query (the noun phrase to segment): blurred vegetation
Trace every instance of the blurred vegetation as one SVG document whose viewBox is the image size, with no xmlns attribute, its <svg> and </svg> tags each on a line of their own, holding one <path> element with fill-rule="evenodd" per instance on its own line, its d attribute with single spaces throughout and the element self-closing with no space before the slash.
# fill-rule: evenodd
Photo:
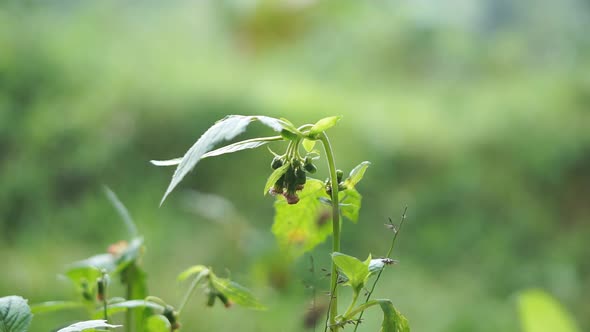
<svg viewBox="0 0 590 332">
<path fill-rule="evenodd" d="M 382 228 L 388 217 L 395 219 L 408 204 L 409 218 L 394 255 L 402 263 L 383 277 L 379 294 L 392 299 L 416 331 L 519 331 L 514 295 L 523 288 L 545 288 L 571 310 L 583 330 L 590 330 L 590 264 L 587 245 L 590 234 L 590 4 L 583 0 L 549 1 L 363 1 L 267 0 L 183 1 L 171 3 L 112 1 L 3 1 L 0 11 L 0 295 L 20 294 L 33 303 L 73 295 L 71 287 L 55 278 L 65 264 L 105 250 L 108 245 L 126 237 L 124 226 L 102 192 L 103 183 L 111 187 L 131 211 L 146 239 L 145 263 L 152 292 L 170 300 L 181 296 L 174 276 L 189 265 L 203 262 L 250 285 L 272 309 L 257 314 L 238 309 L 209 309 L 197 301 L 191 304 L 187 330 L 241 331 L 303 331 L 303 315 L 312 295 L 301 282 L 310 278 L 307 258 L 288 266 L 277 251 L 271 234 L 272 200 L 260 196 L 272 156 L 263 149 L 204 161 L 162 208 L 157 206 L 173 171 L 150 166 L 148 160 L 178 157 L 216 120 L 227 114 L 262 114 L 287 117 L 297 123 L 312 122 L 326 115 L 342 114 L 344 119 L 331 133 L 338 164 L 345 172 L 364 159 L 373 163 L 358 190 L 365 196 L 359 225 L 345 225 L 343 247 L 356 256 L 384 254 L 390 235 Z M 60 317 L 44 316 L 35 320 L 31 331 L 41 331 L 81 317 L 75 311 Z M 375 330 L 379 320 L 369 314 L 363 330 Z M 328 266 L 328 257 L 314 256 L 318 268 Z M 317 280 L 324 289 L 329 281 Z"/>
</svg>

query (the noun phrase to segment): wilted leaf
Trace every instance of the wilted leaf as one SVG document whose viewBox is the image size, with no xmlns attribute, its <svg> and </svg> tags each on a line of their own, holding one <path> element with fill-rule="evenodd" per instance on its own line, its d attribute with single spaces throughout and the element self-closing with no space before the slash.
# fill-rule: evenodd
<svg viewBox="0 0 590 332">
<path fill-rule="evenodd" d="M 247 308 L 259 310 L 266 310 L 266 307 L 259 302 L 248 289 L 234 282 L 227 279 L 217 277 L 213 274 L 211 274 L 210 277 L 214 288 L 218 291 L 224 295 L 230 300 L 239 305 L 243 306 Z"/>
<path fill-rule="evenodd" d="M 308 179 L 303 190 L 299 194 L 299 203 L 291 205 L 286 202 L 285 198 L 281 196 L 277 196 L 275 203 L 275 215 L 272 230 L 276 237 L 282 249 L 287 250 L 296 257 L 306 252 L 311 250 L 316 246 L 324 241 L 332 232 L 331 217 L 331 208 L 322 203 L 320 199 L 328 197 L 324 189 L 324 182 L 314 179 Z"/>
<path fill-rule="evenodd" d="M 204 133 L 190 149 L 186 152 L 175 171 L 171 181 L 161 201 L 161 205 L 166 198 L 180 182 L 197 164 L 206 153 L 212 150 L 214 146 L 221 142 L 232 139 L 245 131 L 246 127 L 253 121 L 257 120 L 268 126 L 279 133 L 283 128 L 283 121 L 265 116 L 251 116 L 231 115 L 217 122 Z"/>
<path fill-rule="evenodd" d="M 520 316 L 523 332 L 578 332 L 579 330 L 571 316 L 556 300 L 542 290 L 528 290 L 519 295 L 518 301 Z"/>
<path fill-rule="evenodd" d="M 109 324 L 104 320 L 88 320 L 90 321 L 85 321 L 73 324 L 65 328 L 58 330 L 58 332 L 80 332 L 86 330 L 98 328 L 117 328 L 123 325 L 113 325 Z"/>
<path fill-rule="evenodd" d="M 27 332 L 33 316 L 26 300 L 19 296 L 8 296 L 0 298 L 0 332 Z"/>
</svg>

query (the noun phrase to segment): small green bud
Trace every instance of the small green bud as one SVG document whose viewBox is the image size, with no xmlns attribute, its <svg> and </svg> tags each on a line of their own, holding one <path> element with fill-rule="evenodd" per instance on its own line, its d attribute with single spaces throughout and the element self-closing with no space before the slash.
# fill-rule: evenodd
<svg viewBox="0 0 590 332">
<path fill-rule="evenodd" d="M 215 292 L 210 292 L 208 295 L 207 302 L 207 306 L 212 307 L 214 304 L 217 297 Z"/>
<path fill-rule="evenodd" d="M 299 185 L 304 185 L 306 182 L 306 174 L 304 170 L 300 168 L 297 168 L 295 172 L 296 176 L 296 184 Z"/>
<path fill-rule="evenodd" d="M 312 158 L 308 156 L 308 157 L 305 158 L 304 167 L 305 171 L 306 171 L 311 174 L 314 174 L 317 170 L 316 166 L 313 163 L 313 162 Z"/>
<path fill-rule="evenodd" d="M 336 169 L 337 181 L 338 183 L 342 182 L 343 176 L 343 171 L 339 169 L 337 171 Z"/>
</svg>

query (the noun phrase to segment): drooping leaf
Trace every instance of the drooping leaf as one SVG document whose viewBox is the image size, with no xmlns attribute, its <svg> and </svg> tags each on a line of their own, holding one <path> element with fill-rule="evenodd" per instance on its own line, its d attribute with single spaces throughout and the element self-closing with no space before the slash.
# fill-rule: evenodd
<svg viewBox="0 0 590 332">
<path fill-rule="evenodd" d="M 148 317 L 146 321 L 146 324 L 147 332 L 169 332 L 171 331 L 171 327 L 170 323 L 166 317 L 162 315 L 153 315 L 149 317 Z"/>
<path fill-rule="evenodd" d="M 230 300 L 237 304 L 247 308 L 258 310 L 266 310 L 266 307 L 259 302 L 253 295 L 251 291 L 235 282 L 231 281 L 228 279 L 220 278 L 214 275 L 215 274 L 210 274 L 210 279 L 213 286 L 216 290 L 226 296 Z"/>
<path fill-rule="evenodd" d="M 348 177 L 345 181 L 344 183 L 347 188 L 354 188 L 362 179 L 367 169 L 370 165 L 371 163 L 368 161 L 364 161 L 358 165 L 350 172 Z"/>
<path fill-rule="evenodd" d="M 183 281 L 192 276 L 200 273 L 205 270 L 209 270 L 206 266 L 202 265 L 197 265 L 190 267 L 178 275 L 177 279 L 180 281 Z"/>
<path fill-rule="evenodd" d="M 74 309 L 83 308 L 87 305 L 81 302 L 67 301 L 49 301 L 46 302 L 35 304 L 31 306 L 31 310 L 33 314 L 36 314 L 52 312 Z"/>
<path fill-rule="evenodd" d="M 541 290 L 536 290 L 528 290 L 519 295 L 518 302 L 520 316 L 523 332 L 578 332 L 580 331 L 569 313 L 553 298 L 545 292 Z"/>
<path fill-rule="evenodd" d="M 286 173 L 290 166 L 290 162 L 285 162 L 282 166 L 273 171 L 270 176 L 269 176 L 265 185 L 264 191 L 264 195 L 266 195 L 269 191 L 280 178 L 282 175 Z"/>
<path fill-rule="evenodd" d="M 98 328 L 117 328 L 123 325 L 113 325 L 109 324 L 104 320 L 90 320 L 76 323 L 69 326 L 65 328 L 58 330 L 58 332 L 80 332 L 86 330 Z"/>
<path fill-rule="evenodd" d="M 316 141 L 312 140 L 305 139 L 302 141 L 302 145 L 304 148 L 308 153 L 313 151 L 314 147 L 315 147 Z"/>
<path fill-rule="evenodd" d="M 109 188 L 105 186 L 104 190 L 108 198 L 115 208 L 119 214 L 121 218 L 125 224 L 132 238 L 138 237 L 139 234 L 136 226 L 130 214 L 127 209 L 124 205 L 118 198 L 114 192 Z"/>
<path fill-rule="evenodd" d="M 332 255 L 332 259 L 334 263 L 338 268 L 346 277 L 349 280 L 345 283 L 351 286 L 355 291 L 359 291 L 364 285 L 366 281 L 369 276 L 369 269 L 370 257 L 367 262 L 362 262 L 356 258 L 352 256 L 346 255 L 335 251 Z"/>
<path fill-rule="evenodd" d="M 303 190 L 298 193 L 300 199 L 297 204 L 289 205 L 284 197 L 278 195 L 274 203 L 275 211 L 274 222 L 272 228 L 272 232 L 276 237 L 281 248 L 295 256 L 299 256 L 306 252 L 311 250 L 316 246 L 324 241 L 332 232 L 331 221 L 331 208 L 325 204 L 320 200 L 328 198 L 324 188 L 324 182 L 314 179 L 308 179 Z"/>
<path fill-rule="evenodd" d="M 339 192 L 340 209 L 342 216 L 346 218 L 355 223 L 358 221 L 359 213 L 361 206 L 362 197 L 356 189 L 352 188 Z"/>
<path fill-rule="evenodd" d="M 310 135 L 316 135 L 334 126 L 341 118 L 341 116 L 330 116 L 332 117 L 327 117 L 320 120 L 313 125 L 309 132 Z"/>
<path fill-rule="evenodd" d="M 229 140 L 244 132 L 247 126 L 253 121 L 257 120 L 278 132 L 284 128 L 283 121 L 273 118 L 262 116 L 251 116 L 231 115 L 217 122 L 204 133 L 190 149 L 186 152 L 175 171 L 171 181 L 161 201 L 161 205 L 166 198 L 180 182 L 197 164 L 206 153 L 212 150 L 214 146 L 221 142 Z"/>
<path fill-rule="evenodd" d="M 26 300 L 19 296 L 8 296 L 0 298 L 0 332 L 27 332 L 33 316 Z"/>
<path fill-rule="evenodd" d="M 202 159 L 240 151 L 248 149 L 252 149 L 257 148 L 266 144 L 272 141 L 282 139 L 278 136 L 273 137 L 267 137 L 256 139 L 252 139 L 231 144 L 214 150 L 206 153 L 200 158 Z M 180 164 L 183 158 L 177 158 L 169 160 L 152 160 L 150 161 L 153 165 L 158 166 L 172 166 Z"/>
<path fill-rule="evenodd" d="M 407 319 L 397 311 L 390 300 L 377 300 L 380 305 L 384 315 L 381 332 L 409 332 L 410 328 Z"/>
</svg>

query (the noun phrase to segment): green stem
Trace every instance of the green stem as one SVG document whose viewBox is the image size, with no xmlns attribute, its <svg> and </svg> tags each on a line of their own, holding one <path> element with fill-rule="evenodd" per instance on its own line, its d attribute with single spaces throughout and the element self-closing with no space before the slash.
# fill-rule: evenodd
<svg viewBox="0 0 590 332">
<path fill-rule="evenodd" d="M 358 290 L 357 292 L 356 290 L 353 295 L 353 297 L 351 302 L 349 306 L 345 312 L 344 316 L 349 316 L 353 309 L 356 304 L 359 294 Z"/>
<path fill-rule="evenodd" d="M 389 249 L 388 250 L 386 257 L 390 258 L 395 245 L 398 234 L 402 227 L 405 220 L 408 207 L 406 206 L 401 217 L 399 227 L 396 231 L 394 228 L 394 235 Z M 370 298 L 373 293 L 378 282 L 384 269 L 384 266 L 379 272 L 365 300 L 365 304 L 369 303 Z M 364 313 L 364 308 L 361 312 L 358 319 L 359 323 L 362 318 Z M 353 332 L 356 332 L 359 324 L 356 324 L 355 328 Z M 390 221 L 391 223 L 391 218 Z"/>
<path fill-rule="evenodd" d="M 203 277 L 209 274 L 209 270 L 205 269 L 198 274 L 193 281 L 185 294 L 183 299 L 179 306 L 178 307 L 178 315 L 180 315 L 183 309 L 192 295 L 196 289 L 196 287 Z"/>
<path fill-rule="evenodd" d="M 338 184 L 335 163 L 332 148 L 327 135 L 322 131 L 320 139 L 324 147 L 330 172 L 332 208 L 332 225 L 333 231 L 332 252 L 340 252 L 340 218 L 339 211 Z M 331 285 L 330 304 L 328 324 L 330 327 L 331 331 L 338 331 L 339 327 L 335 325 L 338 312 L 337 286 L 338 278 L 338 272 L 336 266 L 332 260 L 331 279 Z"/>
<path fill-rule="evenodd" d="M 134 330 L 133 323 L 133 310 L 128 308 L 126 311 L 125 320 L 125 326 L 127 331 L 130 332 Z M 129 281 L 127 284 L 126 291 L 126 297 L 129 301 L 130 300 L 132 295 L 132 285 Z"/>
</svg>

